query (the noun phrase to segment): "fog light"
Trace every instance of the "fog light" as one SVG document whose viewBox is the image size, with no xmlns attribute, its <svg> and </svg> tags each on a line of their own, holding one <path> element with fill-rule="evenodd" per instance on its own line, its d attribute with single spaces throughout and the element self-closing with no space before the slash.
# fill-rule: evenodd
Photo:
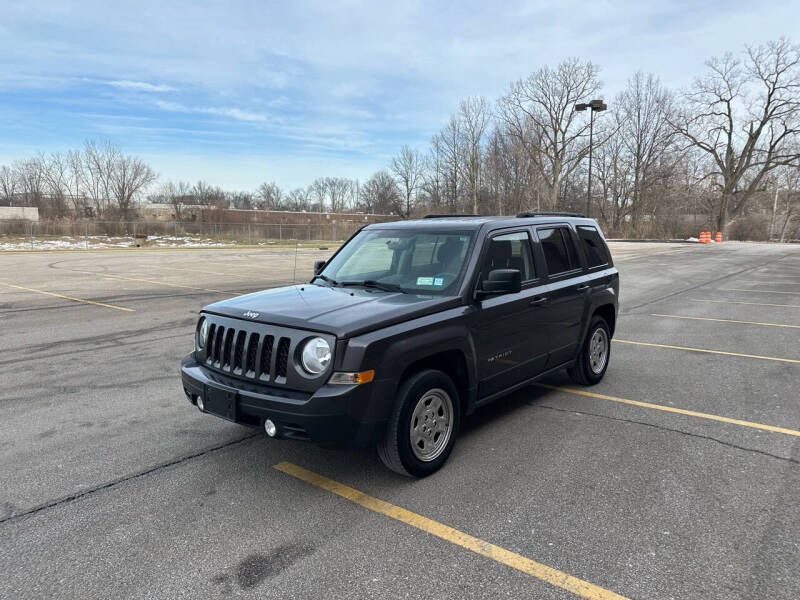
<svg viewBox="0 0 800 600">
<path fill-rule="evenodd" d="M 276 426 L 270 419 L 266 419 L 264 423 L 264 427 L 266 434 L 270 437 L 275 437 L 277 430 Z"/>
<path fill-rule="evenodd" d="M 198 408 L 201 412 L 204 412 L 204 401 L 202 396 L 198 395 L 196 399 L 196 404 Z"/>
</svg>

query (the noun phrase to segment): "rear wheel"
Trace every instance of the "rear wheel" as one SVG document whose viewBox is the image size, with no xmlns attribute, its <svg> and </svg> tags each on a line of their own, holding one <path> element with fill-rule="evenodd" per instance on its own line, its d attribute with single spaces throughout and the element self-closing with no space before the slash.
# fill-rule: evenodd
<svg viewBox="0 0 800 600">
<path fill-rule="evenodd" d="M 610 358 L 611 346 L 611 337 L 608 325 L 601 316 L 595 315 L 592 319 L 580 353 L 575 363 L 568 371 L 571 378 L 577 383 L 584 385 L 594 385 L 602 379 L 607 369 Z"/>
<path fill-rule="evenodd" d="M 424 477 L 438 470 L 447 459 L 453 447 L 460 422 L 460 409 L 458 393 L 451 379 L 442 372 L 434 370 L 423 370 L 409 377 L 401 384 L 394 409 L 387 425 L 386 434 L 377 447 L 378 455 L 386 466 L 396 472 L 407 476 Z"/>
</svg>

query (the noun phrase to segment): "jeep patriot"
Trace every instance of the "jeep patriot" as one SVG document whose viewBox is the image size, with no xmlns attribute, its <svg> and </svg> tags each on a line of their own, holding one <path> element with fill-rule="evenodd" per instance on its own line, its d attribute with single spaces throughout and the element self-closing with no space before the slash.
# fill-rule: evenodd
<svg viewBox="0 0 800 600">
<path fill-rule="evenodd" d="M 196 330 L 194 351 L 181 362 L 182 382 L 187 399 L 205 413 L 245 425 L 264 428 L 269 437 L 375 446 L 384 465 L 401 474 L 422 477 L 439 470 L 453 449 L 461 420 L 478 407 L 565 367 L 574 381 L 588 386 L 601 380 L 608 366 L 618 307 L 619 278 L 600 228 L 594 220 L 564 213 L 523 213 L 515 217 L 446 216 L 368 225 L 352 236 L 327 262 L 317 261 L 310 283 L 265 290 L 214 303 L 202 309 Z"/>
</svg>

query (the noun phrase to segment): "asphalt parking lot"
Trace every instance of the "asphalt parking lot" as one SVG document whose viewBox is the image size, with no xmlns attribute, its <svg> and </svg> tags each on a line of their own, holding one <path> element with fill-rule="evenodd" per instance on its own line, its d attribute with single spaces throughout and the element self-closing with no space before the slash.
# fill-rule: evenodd
<svg viewBox="0 0 800 600">
<path fill-rule="evenodd" d="M 177 362 L 190 351 L 197 310 L 216 299 L 310 277 L 313 259 L 326 257 L 330 249 L 121 250 L 0 254 L 0 325 L 2 332 L 0 407 L 0 598 L 577 598 L 748 598 L 795 599 L 800 597 L 800 246 L 738 243 L 710 244 L 611 244 L 621 276 L 621 311 L 607 377 L 594 388 L 575 388 L 564 375 L 520 391 L 469 418 L 445 469 L 424 480 L 408 480 L 385 470 L 374 453 L 271 440 L 260 433 L 200 414 L 182 395 Z"/>
</svg>

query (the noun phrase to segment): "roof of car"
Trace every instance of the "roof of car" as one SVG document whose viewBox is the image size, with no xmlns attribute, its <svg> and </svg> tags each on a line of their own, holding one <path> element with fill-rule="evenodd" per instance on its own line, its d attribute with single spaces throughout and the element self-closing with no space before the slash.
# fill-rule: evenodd
<svg viewBox="0 0 800 600">
<path fill-rule="evenodd" d="M 594 219 L 578 216 L 557 215 L 525 216 L 516 217 L 512 216 L 479 216 L 459 215 L 453 216 L 438 215 L 421 219 L 402 220 L 370 224 L 365 228 L 372 229 L 412 229 L 435 230 L 451 229 L 458 230 L 477 230 L 486 225 L 493 229 L 525 225 L 572 222 L 576 224 L 584 224 L 596 226 Z"/>
</svg>

